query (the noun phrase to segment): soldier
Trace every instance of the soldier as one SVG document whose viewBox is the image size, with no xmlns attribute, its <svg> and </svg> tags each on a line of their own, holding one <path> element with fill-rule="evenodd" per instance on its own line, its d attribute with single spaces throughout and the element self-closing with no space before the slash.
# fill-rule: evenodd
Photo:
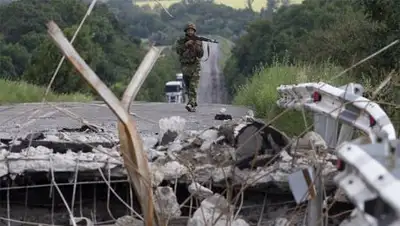
<svg viewBox="0 0 400 226">
<path fill-rule="evenodd" d="M 200 77 L 200 68 L 201 70 L 200 60 L 203 56 L 204 52 L 202 44 L 202 41 L 196 40 L 193 38 L 196 32 L 196 26 L 192 23 L 188 23 L 184 29 L 185 35 L 177 40 L 176 47 L 176 51 L 179 56 L 179 60 L 181 65 L 181 71 L 183 75 L 183 80 L 185 84 L 187 90 L 188 96 L 188 102 L 185 107 L 187 111 L 192 112 L 196 112 L 197 102 L 197 90 L 198 84 Z"/>
</svg>

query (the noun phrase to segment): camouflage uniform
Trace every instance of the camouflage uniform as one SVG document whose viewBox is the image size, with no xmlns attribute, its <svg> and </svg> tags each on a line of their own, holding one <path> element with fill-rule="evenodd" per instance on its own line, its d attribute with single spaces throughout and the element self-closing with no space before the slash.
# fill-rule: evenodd
<svg viewBox="0 0 400 226">
<path fill-rule="evenodd" d="M 194 41 L 193 45 L 186 46 L 185 43 L 191 39 L 186 35 L 177 40 L 176 45 L 176 51 L 179 56 L 179 60 L 181 65 L 181 71 L 183 75 L 183 79 L 188 93 L 188 105 L 194 109 L 197 105 L 197 88 L 200 77 L 200 68 L 201 70 L 200 60 L 203 56 L 204 52 L 203 47 L 201 41 Z M 195 25 L 190 23 L 186 26 L 185 31 L 190 28 L 196 31 Z"/>
</svg>

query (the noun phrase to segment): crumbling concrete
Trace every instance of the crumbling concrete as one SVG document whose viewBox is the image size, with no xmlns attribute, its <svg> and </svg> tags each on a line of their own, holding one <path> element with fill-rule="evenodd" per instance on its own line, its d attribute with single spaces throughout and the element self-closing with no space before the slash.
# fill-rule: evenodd
<svg viewBox="0 0 400 226">
<path fill-rule="evenodd" d="M 144 222 L 131 216 L 124 216 L 119 218 L 118 218 L 115 223 L 115 226 L 144 226 Z"/>
<path fill-rule="evenodd" d="M 181 216 L 181 213 L 180 206 L 177 201 L 177 198 L 174 192 L 171 187 L 165 186 L 161 187 L 157 187 L 154 192 L 155 202 L 154 207 L 155 205 L 155 210 L 158 214 L 158 216 L 162 219 L 167 219 Z"/>
<path fill-rule="evenodd" d="M 204 199 L 205 199 L 213 195 L 213 191 L 203 186 L 196 182 L 192 182 L 188 187 L 188 189 L 189 193 L 193 195 L 195 197 L 201 200 Z"/>
<path fill-rule="evenodd" d="M 289 138 L 275 129 L 267 127 L 260 122 L 230 121 L 224 123 L 220 126 L 201 131 L 183 131 L 184 119 L 177 117 L 170 122 L 166 119 L 162 120 L 163 132 L 158 135 L 143 137 L 144 145 L 152 172 L 153 186 L 159 185 L 163 180 L 170 181 L 178 180 L 189 184 L 193 182 L 203 184 L 211 181 L 216 185 L 224 186 L 228 179 L 233 185 L 246 183 L 250 187 L 264 187 L 271 183 L 279 184 L 286 183 L 288 174 L 306 166 L 311 162 L 308 149 L 292 151 Z M 8 175 L 17 175 L 32 172 L 47 172 L 51 169 L 54 173 L 61 172 L 89 171 L 96 175 L 99 168 L 106 174 L 110 172 L 112 177 L 124 177 L 126 173 L 123 167 L 123 161 L 119 152 L 119 147 L 114 137 L 114 147 L 108 148 L 101 145 L 91 148 L 90 152 L 70 150 L 69 145 L 75 141 L 71 137 L 81 140 L 76 132 L 42 132 L 42 136 L 36 136 L 36 142 L 54 139 L 53 143 L 59 143 L 62 148 L 52 149 L 44 146 L 28 147 L 18 152 L 8 150 L 8 146 L 0 150 L 0 177 Z M 319 161 L 324 163 L 323 177 L 330 179 L 336 170 L 334 165 L 332 164 L 336 157 L 325 152 L 317 156 Z M 178 134 L 162 145 L 160 141 L 169 131 L 174 131 Z M 255 129 L 264 131 L 262 136 L 255 134 L 256 140 L 250 141 L 251 145 L 246 145 L 244 139 L 251 137 L 255 133 Z M 97 133 L 92 132 L 81 135 L 87 140 L 99 140 Z M 276 145 L 284 150 L 276 154 Z M 166 128 L 177 125 L 177 128 L 171 130 Z M 275 144 L 270 144 L 271 136 Z M 266 132 L 270 139 L 266 139 Z M 77 143 L 83 147 L 87 145 Z M 96 137 L 91 139 L 91 135 Z"/>
<path fill-rule="evenodd" d="M 268 192 L 272 189 L 276 192 L 290 194 L 287 179 L 288 175 L 302 168 L 308 167 L 312 161 L 310 149 L 310 142 L 305 142 L 312 134 L 302 140 L 302 146 L 300 150 L 289 144 L 293 141 L 277 130 L 249 117 L 242 120 L 233 120 L 224 122 L 220 125 L 200 131 L 183 130 L 184 119 L 177 117 L 172 120 L 164 119 L 162 123 L 164 129 L 159 133 L 152 136 L 142 136 L 145 151 L 146 150 L 152 175 L 152 183 L 158 202 L 155 206 L 157 211 L 163 215 L 175 218 L 182 215 L 176 196 L 171 187 L 166 186 L 163 182 L 176 183 L 186 183 L 188 192 L 201 202 L 201 207 L 196 210 L 188 225 L 208 225 L 203 217 L 204 212 L 208 215 L 205 219 L 211 219 L 210 210 L 217 208 L 222 215 L 217 224 L 225 225 L 226 221 L 231 221 L 236 225 L 250 225 L 242 219 L 233 219 L 233 206 L 220 195 L 207 188 L 205 184 L 211 184 L 215 187 L 222 187 L 230 186 L 239 188 L 243 185 L 251 189 Z M 2 144 L 0 151 L 0 177 L 29 174 L 31 172 L 40 172 L 47 173 L 52 170 L 57 177 L 58 173 L 69 172 L 71 177 L 77 171 L 98 177 L 99 169 L 103 171 L 106 176 L 110 173 L 111 178 L 126 177 L 123 161 L 120 155 L 118 141 L 115 137 L 110 136 L 103 140 L 98 137 L 101 132 L 92 131 L 78 132 L 71 130 L 56 131 L 52 130 L 33 135 L 27 138 L 32 139 L 34 146 L 10 150 L 11 142 Z M 333 183 L 331 179 L 337 171 L 333 163 L 337 157 L 326 152 L 320 152 L 316 157 L 318 161 L 324 164 L 323 175 L 326 184 Z M 219 208 L 215 201 L 216 197 L 222 197 L 225 203 L 223 208 Z M 85 141 L 96 143 L 97 146 L 86 145 Z M 26 143 L 28 139 L 21 139 L 16 142 Z M 273 224 L 279 225 L 281 220 Z M 83 133 L 81 138 L 78 133 Z M 51 143 L 50 148 L 46 146 Z"/>
<path fill-rule="evenodd" d="M 227 225 L 236 226 L 249 226 L 249 224 L 242 219 L 234 219 L 234 210 L 235 210 L 234 206 L 229 203 L 224 197 L 218 194 L 214 194 L 214 195 L 207 198 L 201 202 L 201 206 L 196 210 L 193 216 L 189 221 L 187 226 L 210 226 L 208 225 L 223 226 Z"/>
</svg>

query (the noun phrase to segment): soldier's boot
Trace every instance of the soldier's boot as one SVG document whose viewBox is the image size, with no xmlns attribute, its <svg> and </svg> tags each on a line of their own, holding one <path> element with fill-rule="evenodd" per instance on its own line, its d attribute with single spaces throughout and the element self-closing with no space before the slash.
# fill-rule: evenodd
<svg viewBox="0 0 400 226">
<path fill-rule="evenodd" d="M 193 107 L 193 111 L 195 112 L 198 105 L 197 106 L 197 102 L 194 102 Z"/>
<path fill-rule="evenodd" d="M 189 103 L 185 106 L 185 107 L 188 112 L 195 112 L 196 110 L 196 108 L 193 104 Z"/>
</svg>

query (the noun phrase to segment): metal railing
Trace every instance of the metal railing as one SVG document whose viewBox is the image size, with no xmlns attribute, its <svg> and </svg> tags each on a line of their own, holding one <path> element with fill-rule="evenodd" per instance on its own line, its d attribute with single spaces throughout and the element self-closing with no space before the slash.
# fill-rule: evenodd
<svg viewBox="0 0 400 226">
<path fill-rule="evenodd" d="M 356 206 L 350 217 L 340 225 L 400 225 L 400 182 L 398 178 L 400 166 L 396 161 L 398 157 L 396 154 L 400 143 L 396 138 L 396 133 L 392 123 L 387 115 L 378 104 L 366 98 L 362 97 L 363 89 L 361 85 L 351 83 L 338 88 L 322 82 L 320 83 L 305 83 L 294 85 L 282 85 L 277 89 L 281 98 L 277 102 L 278 106 L 291 109 L 312 111 L 314 115 L 314 129 L 325 141 L 328 147 L 336 149 L 339 164 L 338 168 L 339 172 L 334 179 L 339 188 L 343 190 L 347 197 Z M 356 128 L 369 136 L 366 142 L 363 136 L 354 140 L 353 136 Z M 293 194 L 297 192 L 298 185 L 291 184 Z M 314 222 L 307 225 L 318 225 Z M 314 197 L 309 197 L 310 201 Z"/>
</svg>

